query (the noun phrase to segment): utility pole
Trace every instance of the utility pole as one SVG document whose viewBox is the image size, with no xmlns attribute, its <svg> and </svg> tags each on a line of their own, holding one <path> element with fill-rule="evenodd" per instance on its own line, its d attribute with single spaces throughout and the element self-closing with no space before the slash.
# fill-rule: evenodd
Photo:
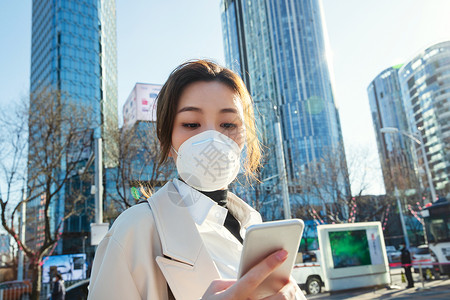
<svg viewBox="0 0 450 300">
<path fill-rule="evenodd" d="M 283 197 L 284 219 L 291 219 L 291 213 L 289 195 L 287 180 L 286 168 L 285 163 L 284 156 L 282 139 L 281 134 L 281 126 L 279 121 L 276 121 L 274 127 L 276 139 L 276 155 L 278 168 L 278 172 L 280 177 L 281 185 L 282 199 Z"/>
<path fill-rule="evenodd" d="M 395 186 L 395 190 L 394 190 L 398 208 L 399 210 L 400 219 L 403 233 L 405 242 L 405 246 L 409 249 L 410 244 L 406 227 L 404 220 L 403 211 L 400 199 L 399 198 L 399 192 L 396 185 Z"/>
<path fill-rule="evenodd" d="M 99 224 L 103 222 L 103 186 L 102 182 L 103 177 L 102 146 L 102 138 L 96 138 L 95 141 L 95 223 Z"/>
<path fill-rule="evenodd" d="M 91 229 L 91 245 L 98 245 L 108 231 L 109 225 L 108 223 L 103 223 L 103 173 L 102 150 L 102 138 L 96 138 L 95 141 L 95 223 L 90 223 Z"/>
<path fill-rule="evenodd" d="M 25 200 L 26 200 L 25 190 L 23 187 L 22 192 L 22 198 L 21 211 L 19 225 L 20 230 L 19 234 L 19 238 L 22 243 L 23 243 L 25 239 L 25 235 L 26 213 L 26 204 Z M 19 281 L 23 281 L 24 260 L 24 256 L 23 251 L 20 246 L 18 253 L 18 267 L 17 280 Z"/>
</svg>

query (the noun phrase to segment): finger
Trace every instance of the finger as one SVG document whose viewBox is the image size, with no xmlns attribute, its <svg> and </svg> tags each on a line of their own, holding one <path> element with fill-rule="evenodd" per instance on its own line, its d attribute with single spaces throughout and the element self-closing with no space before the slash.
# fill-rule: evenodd
<svg viewBox="0 0 450 300">
<path fill-rule="evenodd" d="M 303 295 L 303 292 L 298 285 L 295 279 L 291 276 L 290 278 L 290 282 L 294 285 L 295 291 L 296 296 L 298 292 L 300 294 Z"/>
<path fill-rule="evenodd" d="M 237 281 L 235 280 L 214 280 L 212 283 L 216 292 L 222 291 L 227 289 L 231 286 Z"/>
<path fill-rule="evenodd" d="M 291 281 L 285 285 L 274 295 L 267 297 L 266 297 L 261 300 L 285 300 L 290 299 L 295 300 L 296 298 L 296 290 L 297 284 L 295 284 Z"/>
<path fill-rule="evenodd" d="M 244 299 L 248 298 L 257 287 L 280 265 L 286 260 L 288 253 L 284 250 L 278 250 L 267 257 L 260 262 L 251 269 L 228 290 L 236 299 Z"/>
<path fill-rule="evenodd" d="M 214 295 L 227 289 L 231 286 L 237 281 L 235 280 L 213 280 L 204 294 L 204 296 L 208 295 L 209 296 Z"/>
</svg>

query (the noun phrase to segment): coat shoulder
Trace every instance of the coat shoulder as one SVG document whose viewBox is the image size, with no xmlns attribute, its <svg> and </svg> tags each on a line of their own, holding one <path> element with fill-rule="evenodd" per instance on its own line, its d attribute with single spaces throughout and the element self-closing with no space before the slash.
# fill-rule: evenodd
<svg viewBox="0 0 450 300">
<path fill-rule="evenodd" d="M 154 217 L 150 207 L 147 203 L 142 203 L 133 206 L 122 212 L 114 222 L 112 226 L 107 234 L 104 238 L 112 238 L 121 244 L 126 243 L 131 238 L 135 238 L 142 234 L 148 234 L 156 230 Z"/>
</svg>

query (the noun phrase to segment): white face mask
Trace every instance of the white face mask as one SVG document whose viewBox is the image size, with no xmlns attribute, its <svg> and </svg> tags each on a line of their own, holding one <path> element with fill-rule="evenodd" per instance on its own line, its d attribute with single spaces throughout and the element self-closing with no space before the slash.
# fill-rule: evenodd
<svg viewBox="0 0 450 300">
<path fill-rule="evenodd" d="M 172 147 L 178 156 L 176 162 L 177 169 L 180 176 L 187 184 L 196 189 L 203 191 L 213 191 L 225 188 L 234 180 L 238 173 L 240 168 L 240 155 L 241 151 L 237 143 L 225 135 L 215 130 L 208 130 L 194 136 L 185 141 L 179 148 L 178 152 Z"/>
</svg>

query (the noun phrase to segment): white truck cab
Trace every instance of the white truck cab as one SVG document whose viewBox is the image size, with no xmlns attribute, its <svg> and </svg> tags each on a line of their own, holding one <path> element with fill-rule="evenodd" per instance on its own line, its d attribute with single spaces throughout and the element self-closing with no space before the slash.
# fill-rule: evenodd
<svg viewBox="0 0 450 300">
<path fill-rule="evenodd" d="M 319 250 L 315 250 L 304 253 L 298 253 L 295 265 L 291 274 L 301 289 L 306 291 L 309 294 L 317 294 L 321 292 L 324 285 L 323 277 L 323 272 L 320 263 L 320 259 Z"/>
</svg>

